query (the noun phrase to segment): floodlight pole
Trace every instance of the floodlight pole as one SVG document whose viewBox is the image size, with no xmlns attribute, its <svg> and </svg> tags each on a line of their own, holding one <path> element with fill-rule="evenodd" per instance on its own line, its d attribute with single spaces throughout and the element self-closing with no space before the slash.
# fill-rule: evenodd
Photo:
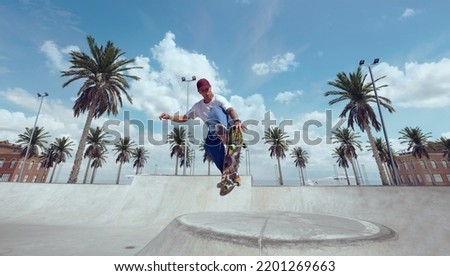
<svg viewBox="0 0 450 276">
<path fill-rule="evenodd" d="M 49 94 L 45 92 L 45 93 L 42 94 L 38 93 L 37 94 L 41 99 L 37 114 L 28 144 L 26 152 L 22 166 L 20 170 L 19 176 L 17 180 L 17 182 L 20 182 L 23 174 L 24 169 L 26 165 L 26 161 L 27 161 L 30 150 L 31 145 L 34 134 L 38 119 L 41 109 L 44 98 L 48 96 Z"/>
<path fill-rule="evenodd" d="M 387 149 L 390 160 L 389 165 L 391 166 L 395 181 L 395 185 L 399 185 L 400 181 L 399 182 L 398 174 L 390 145 L 384 121 L 379 100 L 373 75 L 371 68 L 371 65 L 374 65 L 378 64 L 380 59 L 376 58 L 372 64 L 370 65 L 367 65 L 371 79 L 372 84 L 377 106 L 384 135 Z M 364 65 L 365 60 L 361 60 L 359 63 L 360 66 Z"/>
<path fill-rule="evenodd" d="M 187 157 L 188 143 L 189 131 L 189 127 L 187 123 L 186 130 L 185 145 L 184 154 L 184 158 L 183 175 L 186 175 Z M 193 77 L 189 80 L 184 77 L 180 78 L 182 79 L 182 82 L 187 82 L 187 95 L 186 114 L 186 116 L 189 110 L 189 83 L 196 80 L 196 76 L 191 76 Z"/>
</svg>

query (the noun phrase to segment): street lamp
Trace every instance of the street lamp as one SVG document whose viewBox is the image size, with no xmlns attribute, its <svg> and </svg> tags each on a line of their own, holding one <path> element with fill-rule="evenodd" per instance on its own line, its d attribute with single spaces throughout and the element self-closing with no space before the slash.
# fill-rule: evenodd
<svg viewBox="0 0 450 276">
<path fill-rule="evenodd" d="M 38 93 L 37 94 L 41 99 L 37 114 L 34 124 L 31 134 L 24 160 L 24 161 L 20 170 L 19 176 L 17 182 L 20 182 L 24 169 L 26 165 L 26 161 L 27 161 L 30 149 L 36 126 L 41 109 L 44 98 L 48 96 L 49 94 L 45 92 L 45 93 L 42 94 Z"/>
<path fill-rule="evenodd" d="M 189 128 L 187 124 L 186 130 L 185 145 L 184 154 L 184 158 L 183 175 L 186 175 L 187 157 L 188 144 Z M 181 78 L 182 82 L 187 82 L 187 95 L 186 114 L 187 114 L 189 110 L 189 83 L 196 80 L 196 76 L 191 76 L 193 77 L 189 80 L 184 77 Z"/>
<path fill-rule="evenodd" d="M 389 154 L 390 162 L 389 162 L 393 172 L 395 181 L 395 184 L 398 185 L 399 181 L 397 170 L 395 165 L 392 152 L 389 141 L 382 114 L 379 100 L 371 68 L 371 66 L 372 65 L 375 65 L 379 63 L 379 58 L 375 58 L 377 59 L 374 59 L 373 63 L 370 65 L 367 65 L 371 79 L 372 84 L 374 93 L 375 95 L 377 106 L 379 113 L 385 139 L 388 153 Z M 360 66 L 364 65 L 365 61 L 366 60 L 360 60 L 359 64 Z"/>
</svg>

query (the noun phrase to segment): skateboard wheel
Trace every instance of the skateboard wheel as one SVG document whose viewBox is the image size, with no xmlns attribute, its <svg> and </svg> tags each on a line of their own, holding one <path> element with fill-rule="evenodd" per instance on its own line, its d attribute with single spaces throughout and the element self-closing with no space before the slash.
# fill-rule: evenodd
<svg viewBox="0 0 450 276">
<path fill-rule="evenodd" d="M 235 144 L 231 144 L 230 147 L 233 151 L 236 147 L 236 145 Z"/>
</svg>

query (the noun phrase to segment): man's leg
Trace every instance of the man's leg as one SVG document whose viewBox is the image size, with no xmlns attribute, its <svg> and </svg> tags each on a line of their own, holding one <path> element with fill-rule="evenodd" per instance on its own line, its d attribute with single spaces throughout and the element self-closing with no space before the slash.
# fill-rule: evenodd
<svg viewBox="0 0 450 276">
<path fill-rule="evenodd" d="M 212 133 L 208 133 L 208 135 L 205 140 L 205 143 L 204 148 L 206 153 L 212 160 L 221 173 L 222 173 L 225 153 L 225 148 L 222 141 L 221 140 L 218 136 Z"/>
<path fill-rule="evenodd" d="M 208 134 L 206 138 L 204 147 L 205 151 L 215 164 L 222 174 L 225 152 L 225 147 L 223 143 L 216 133 L 215 128 L 216 124 L 221 124 L 228 128 L 231 117 L 220 107 L 214 106 L 211 110 L 208 117 L 208 121 L 206 123 L 208 127 Z"/>
</svg>

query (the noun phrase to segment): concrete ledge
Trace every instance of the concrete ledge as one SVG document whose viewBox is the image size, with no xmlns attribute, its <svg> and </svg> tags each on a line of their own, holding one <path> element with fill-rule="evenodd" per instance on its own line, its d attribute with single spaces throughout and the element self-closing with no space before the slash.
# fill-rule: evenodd
<svg viewBox="0 0 450 276">
<path fill-rule="evenodd" d="M 314 214 L 283 212 L 204 212 L 184 215 L 176 218 L 137 255 L 240 255 L 309 255 L 313 252 L 319 253 L 321 251 L 326 253 L 339 252 L 345 247 L 351 248 L 351 252 L 364 252 L 364 254 L 375 254 L 381 250 L 386 252 L 386 244 L 380 245 L 384 241 L 395 240 L 396 236 L 394 231 L 384 226 L 361 220 Z"/>
</svg>

